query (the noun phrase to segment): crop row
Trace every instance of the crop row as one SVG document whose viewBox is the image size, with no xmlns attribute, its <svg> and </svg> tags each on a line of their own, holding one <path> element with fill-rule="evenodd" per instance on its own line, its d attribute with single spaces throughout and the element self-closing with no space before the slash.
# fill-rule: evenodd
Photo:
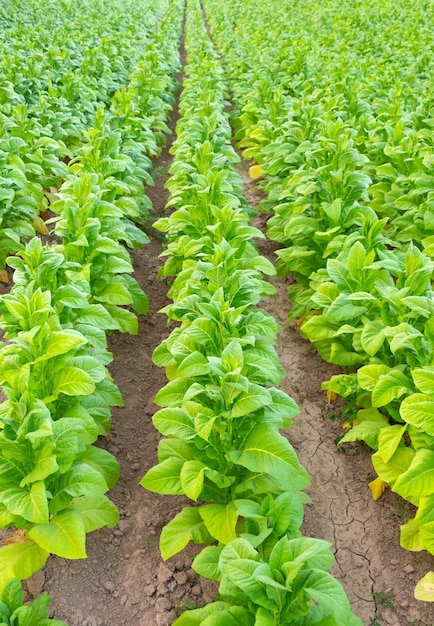
<svg viewBox="0 0 434 626">
<path fill-rule="evenodd" d="M 323 388 L 350 398 L 359 409 L 343 441 L 363 440 L 374 450 L 373 463 L 379 477 L 373 486 L 376 498 L 386 485 L 418 508 L 415 517 L 401 527 L 401 545 L 410 550 L 426 550 L 434 555 L 434 369 L 432 227 L 432 134 L 429 116 L 433 101 L 427 73 L 434 61 L 434 51 L 422 47 L 421 33 L 432 27 L 432 15 L 415 2 L 393 11 L 374 2 L 356 8 L 329 1 L 324 9 L 298 5 L 290 19 L 270 0 L 258 8 L 245 2 L 223 3 L 205 0 L 212 31 L 222 51 L 237 103 L 235 123 L 246 155 L 255 158 L 265 175 L 263 187 L 269 196 L 262 207 L 274 213 L 268 224 L 268 235 L 286 246 L 277 252 L 279 273 L 292 273 L 296 281 L 289 289 L 292 308 L 289 319 L 299 317 L 302 335 L 312 341 L 323 359 L 344 367 L 347 373 L 332 378 Z M 399 50 L 379 46 L 388 36 L 391 26 L 407 30 Z M 326 27 L 331 18 L 339 29 L 349 28 L 348 34 L 332 42 Z M 432 599 L 428 576 L 416 589 L 419 599 Z M 366 11 L 376 16 L 357 28 Z M 258 31 L 251 27 L 259 22 L 268 25 Z M 294 33 L 301 28 L 303 46 Z M 263 18 L 273 14 L 273 27 Z M 313 45 L 307 54 L 305 44 Z"/>
<path fill-rule="evenodd" d="M 127 3 L 112 2 L 108 8 L 104 3 L 82 2 L 67 9 L 59 2 L 51 2 L 42 9 L 38 3 L 33 3 L 24 10 L 19 3 L 9 0 L 0 18 L 1 46 L 0 147 L 1 189 L 0 196 L 0 270 L 4 269 L 7 255 L 22 249 L 23 243 L 37 231 L 47 234 L 47 229 L 38 215 L 46 210 L 68 172 L 67 163 L 79 157 L 83 160 L 83 145 L 95 142 L 95 127 L 101 135 L 103 124 L 112 119 L 111 155 L 106 155 L 104 148 L 100 158 L 115 157 L 119 149 L 119 128 L 123 128 L 124 152 L 122 159 L 135 158 L 137 167 L 146 169 L 145 154 L 154 152 L 153 146 L 158 139 L 149 132 L 149 123 L 141 113 L 144 94 L 149 94 L 149 76 L 155 76 L 154 90 L 165 91 L 155 72 L 149 72 L 150 56 L 153 44 L 153 36 L 168 6 L 166 0 L 147 5 L 133 0 Z M 139 172 L 128 172 L 137 176 L 136 193 L 142 207 L 149 207 L 144 198 Z M 131 162 L 117 163 L 124 169 L 131 170 Z M 165 63 L 164 50 L 160 62 Z M 151 102 L 146 110 L 152 110 Z"/>
<path fill-rule="evenodd" d="M 178 46 L 184 5 L 181 0 L 173 2 L 131 73 L 128 85 L 114 95 L 107 123 L 102 109 L 96 114 L 96 125 L 87 132 L 87 141 L 68 165 L 65 179 L 50 205 L 55 225 L 53 234 L 59 243 L 44 246 L 38 237 L 32 238 L 18 255 L 7 260 L 14 271 L 14 287 L 0 300 L 1 324 L 6 341 L 0 344 L 0 383 L 6 399 L 0 406 L 0 526 L 18 528 L 14 541 L 0 548 L 0 587 L 4 587 L 11 578 L 25 579 L 43 566 L 50 553 L 73 559 L 86 557 L 86 534 L 105 525 L 113 527 L 118 521 L 118 510 L 105 494 L 118 480 L 117 460 L 105 450 L 94 445 L 98 436 L 107 433 L 110 427 L 110 407 L 121 405 L 122 398 L 107 369 L 113 357 L 107 348 L 106 333 L 115 330 L 137 333 L 137 317 L 124 306 L 129 304 L 136 312 L 146 314 L 148 306 L 147 298 L 131 275 L 133 267 L 125 246 L 136 247 L 147 241 L 146 235 L 131 220 L 142 220 L 143 179 L 149 182 L 149 157 L 157 152 L 177 84 L 174 74 L 179 66 Z"/>
<path fill-rule="evenodd" d="M 251 239 L 262 235 L 250 223 L 251 208 L 245 203 L 241 178 L 232 168 L 239 159 L 231 145 L 231 131 L 225 111 L 225 85 L 222 68 L 205 29 L 199 0 L 188 0 L 185 43 L 188 57 L 176 140 L 173 146 L 174 159 L 168 184 L 174 213 L 157 221 L 154 226 L 167 234 L 167 260 L 161 274 L 175 277 L 168 294 L 174 302 L 163 309 L 169 318 L 180 323 L 153 353 L 154 363 L 165 367 L 169 381 L 154 401 L 162 407 L 153 417 L 154 426 L 164 435 L 158 446 L 159 463 L 148 471 L 141 483 L 145 488 L 158 493 L 187 496 L 195 505 L 184 507 L 163 529 L 160 542 L 163 558 L 170 558 L 189 543 L 208 544 L 194 561 L 193 568 L 201 575 L 219 582 L 219 599 L 204 607 L 183 613 L 175 624 L 310 624 L 323 621 L 332 624 L 359 624 L 340 585 L 327 571 L 334 561 L 327 542 L 300 535 L 308 476 L 287 439 L 278 430 L 288 426 L 298 409 L 294 401 L 276 387 L 284 376 L 274 346 L 278 329 L 275 320 L 257 305 L 262 297 L 275 291 L 262 276 L 275 273 L 271 264 L 259 254 Z"/>
</svg>

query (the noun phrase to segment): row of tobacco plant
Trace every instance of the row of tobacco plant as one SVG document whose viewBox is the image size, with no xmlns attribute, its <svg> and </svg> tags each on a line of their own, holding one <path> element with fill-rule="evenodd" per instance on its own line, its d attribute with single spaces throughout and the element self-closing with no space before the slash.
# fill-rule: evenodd
<svg viewBox="0 0 434 626">
<path fill-rule="evenodd" d="M 324 10 L 299 2 L 290 22 L 274 0 L 257 7 L 241 0 L 231 3 L 205 0 L 214 35 L 221 49 L 237 102 L 236 125 L 245 154 L 258 162 L 265 176 L 263 187 L 269 196 L 262 206 L 274 214 L 268 223 L 268 235 L 282 244 L 277 269 L 282 275 L 291 272 L 297 282 L 288 288 L 292 306 L 289 320 L 300 318 L 301 334 L 312 342 L 324 359 L 345 368 L 347 372 L 324 383 L 324 389 L 353 399 L 359 410 L 342 442 L 363 440 L 374 450 L 372 461 L 378 477 L 371 486 L 376 499 L 386 486 L 417 507 L 416 515 L 401 527 L 401 545 L 408 550 L 434 552 L 434 330 L 432 172 L 431 86 L 424 69 L 432 64 L 433 52 L 424 48 L 420 33 L 428 32 L 433 19 L 419 2 L 384 7 L 374 0 L 354 11 L 353 3 L 345 5 L 331 1 Z M 416 598 L 432 601 L 432 571 L 416 586 Z M 392 24 L 406 34 L 392 55 L 386 41 Z M 342 35 L 332 42 L 327 24 L 330 19 Z M 264 16 L 273 16 L 272 30 Z M 405 68 L 406 84 L 400 82 Z M 415 45 L 423 47 L 415 55 Z"/>
<path fill-rule="evenodd" d="M 157 153 L 166 127 L 164 121 L 173 101 L 177 84 L 174 76 L 179 67 L 178 45 L 184 6 L 180 0 L 171 4 L 131 73 L 129 82 L 114 95 L 109 113 L 98 107 L 94 127 L 88 130 L 84 142 L 68 165 L 64 181 L 50 205 L 55 227 L 52 234 L 59 243 L 43 245 L 40 238 L 32 238 L 17 256 L 8 258 L 8 265 L 14 269 L 14 284 L 10 292 L 0 299 L 1 325 L 6 340 L 0 344 L 0 381 L 5 399 L 0 408 L 0 526 L 19 529 L 8 543 L 0 548 L 0 586 L 7 601 L 0 603 L 0 617 L 22 626 L 45 625 L 47 598 L 38 598 L 29 619 L 25 618 L 26 607 L 20 609 L 21 597 L 16 579 L 25 579 L 42 567 L 50 554 L 72 559 L 86 558 L 86 534 L 104 526 L 114 527 L 118 520 L 118 510 L 105 494 L 118 479 L 118 463 L 110 453 L 95 445 L 96 438 L 109 432 L 111 407 L 122 405 L 122 398 L 106 367 L 113 358 L 107 347 L 107 333 L 116 330 L 137 334 L 137 316 L 124 305 L 130 305 L 137 313 L 146 314 L 149 300 L 132 277 L 133 267 L 126 247 L 137 248 L 149 239 L 133 221 L 144 221 L 148 202 L 143 189 L 144 176 L 149 183 L 149 157 Z"/>
<path fill-rule="evenodd" d="M 225 112 L 225 87 L 222 68 L 205 29 L 199 0 L 188 0 L 186 30 L 187 66 L 172 167 L 170 183 L 172 214 L 157 221 L 155 226 L 168 235 L 167 260 L 161 274 L 175 277 L 168 294 L 174 302 L 163 309 L 169 318 L 180 323 L 154 352 L 154 363 L 165 367 L 169 381 L 156 396 L 156 403 L 162 407 L 153 417 L 154 426 L 164 435 L 158 447 L 159 463 L 148 471 L 142 480 L 142 486 L 157 493 L 187 496 L 192 501 L 163 528 L 160 543 L 163 558 L 168 559 L 191 542 L 207 545 L 193 562 L 193 568 L 203 576 L 219 582 L 219 598 L 204 607 L 183 613 L 175 624 L 215 624 L 272 625 L 325 623 L 337 625 L 362 623 L 351 612 L 344 590 L 328 571 L 334 560 L 328 542 L 302 536 L 300 531 L 306 495 L 302 493 L 309 480 L 290 443 L 278 431 L 289 426 L 298 409 L 293 400 L 276 388 L 284 375 L 274 347 L 278 328 L 274 319 L 257 305 L 262 297 L 275 291 L 262 276 L 275 273 L 271 264 L 259 254 L 251 239 L 262 235 L 250 225 L 251 208 L 245 203 L 241 180 L 232 167 L 239 160 L 231 145 L 231 131 Z"/>
</svg>

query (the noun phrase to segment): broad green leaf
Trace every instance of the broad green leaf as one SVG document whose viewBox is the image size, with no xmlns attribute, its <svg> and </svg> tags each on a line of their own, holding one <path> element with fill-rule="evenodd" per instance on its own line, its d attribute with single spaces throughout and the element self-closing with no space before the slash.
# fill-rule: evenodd
<svg viewBox="0 0 434 626">
<path fill-rule="evenodd" d="M 119 464 L 117 460 L 111 453 L 104 449 L 92 445 L 87 447 L 85 452 L 81 457 L 81 461 L 89 466 L 102 475 L 109 489 L 113 488 L 118 481 L 120 469 L 119 468 Z"/>
<path fill-rule="evenodd" d="M 329 614 L 333 616 L 338 624 L 345 624 L 349 622 L 350 610 L 349 602 L 345 592 L 342 586 L 332 575 L 327 572 L 315 570 L 310 570 L 302 579 L 302 584 L 304 591 L 308 594 Z"/>
<path fill-rule="evenodd" d="M 419 393 L 415 393 L 403 399 L 400 408 L 400 415 L 406 422 L 422 430 L 431 436 L 434 436 L 434 403 L 432 397 Z"/>
<path fill-rule="evenodd" d="M 187 413 L 183 409 L 177 408 L 165 408 L 156 412 L 152 418 L 155 428 L 165 436 L 175 437 L 187 440 L 194 438 L 197 434 L 195 430 L 193 422 Z"/>
<path fill-rule="evenodd" d="M 122 282 L 117 281 L 113 281 L 107 285 L 104 289 L 94 296 L 95 300 L 106 303 L 112 305 L 125 305 L 132 304 L 133 298 L 128 289 Z"/>
<path fill-rule="evenodd" d="M 224 602 L 212 602 L 200 608 L 186 611 L 173 623 L 173 626 L 261 626 L 255 620 L 253 614 L 244 607 L 232 605 Z"/>
<path fill-rule="evenodd" d="M 344 443 L 353 442 L 357 440 L 365 441 L 372 449 L 377 450 L 378 448 L 378 439 L 381 429 L 388 427 L 383 422 L 375 421 L 364 421 L 351 428 L 340 440 L 340 444 Z"/>
<path fill-rule="evenodd" d="M 263 607 L 272 611 L 276 609 L 276 605 L 268 596 L 265 587 L 257 578 L 257 572 L 261 572 L 265 569 L 269 569 L 265 564 L 246 559 L 239 559 L 227 563 L 224 570 L 224 575 L 228 577 L 230 581 L 244 593 L 253 603 Z"/>
<path fill-rule="evenodd" d="M 418 498 L 431 495 L 433 493 L 434 477 L 434 450 L 420 449 L 416 453 L 408 470 L 399 477 L 393 486 L 393 490 L 405 499 Z"/>
<path fill-rule="evenodd" d="M 7 582 L 3 589 L 1 598 L 3 602 L 7 605 L 12 614 L 17 609 L 23 604 L 24 593 L 20 582 L 17 578 L 13 578 Z"/>
<path fill-rule="evenodd" d="M 207 546 L 195 557 L 192 564 L 192 568 L 200 575 L 211 580 L 220 580 L 221 574 L 219 567 L 219 560 L 222 548 L 217 546 Z"/>
<path fill-rule="evenodd" d="M 55 376 L 53 382 L 53 397 L 56 398 L 61 393 L 70 396 L 83 396 L 90 395 L 95 389 L 95 384 L 90 376 L 84 371 L 76 367 L 64 366 Z M 48 401 L 49 399 L 44 400 Z"/>
<path fill-rule="evenodd" d="M 415 453 L 411 448 L 401 446 L 396 449 L 394 454 L 388 462 L 384 462 L 378 451 L 372 457 L 373 466 L 379 476 L 392 488 L 397 479 L 408 470 L 414 457 Z"/>
<path fill-rule="evenodd" d="M 180 474 L 180 480 L 183 491 L 188 498 L 196 501 L 199 497 L 203 489 L 205 470 L 207 466 L 198 460 L 193 460 L 183 463 Z"/>
<path fill-rule="evenodd" d="M 12 578 L 26 579 L 43 567 L 50 553 L 41 548 L 38 544 L 33 541 L 24 541 L 26 542 L 6 545 L 0 547 L 0 590 L 3 590 L 7 582 Z"/>
<path fill-rule="evenodd" d="M 269 391 L 262 386 L 250 383 L 249 382 L 247 391 L 241 393 L 237 398 L 231 410 L 230 416 L 233 418 L 240 417 L 248 415 L 265 406 L 269 405 L 272 402 Z"/>
<path fill-rule="evenodd" d="M 280 389 L 271 388 L 267 390 L 271 396 L 272 402 L 264 407 L 264 422 L 275 425 L 278 428 L 288 428 L 292 422 L 293 417 L 294 417 L 300 413 L 300 409 L 294 400 Z"/>
<path fill-rule="evenodd" d="M 28 535 L 32 539 L 44 550 L 51 553 L 65 558 L 74 559 L 86 558 L 85 541 L 86 536 L 84 520 L 80 511 L 74 508 L 70 508 L 54 515 L 49 523 L 36 525 L 29 531 Z"/>
<path fill-rule="evenodd" d="M 419 368 L 413 369 L 411 373 L 416 386 L 422 393 L 434 396 L 434 367 L 425 366 L 424 368 Z"/>
<path fill-rule="evenodd" d="M 398 425 L 393 425 L 380 430 L 378 440 L 378 451 L 383 461 L 386 463 L 391 459 L 402 440 L 402 438 L 407 428 L 407 425 L 402 426 Z"/>
<path fill-rule="evenodd" d="M 182 485 L 181 487 L 180 475 L 184 462 L 178 458 L 166 458 L 158 464 L 150 468 L 140 482 L 141 486 L 150 491 L 161 494 L 180 495 L 185 494 Z"/>
<path fill-rule="evenodd" d="M 112 305 L 107 303 L 105 307 L 111 317 L 111 327 L 123 332 L 133 335 L 138 335 L 138 320 L 136 316 L 133 312 L 116 305 Z"/>
<path fill-rule="evenodd" d="M 59 468 L 56 456 L 52 455 L 48 455 L 38 459 L 37 463 L 34 468 L 30 473 L 23 477 L 20 483 L 20 487 L 24 487 L 28 484 L 36 482 L 45 480 L 50 475 L 55 473 Z"/>
<path fill-rule="evenodd" d="M 424 542 L 420 532 L 420 527 L 418 523 L 414 519 L 410 519 L 408 522 L 400 527 L 400 545 L 405 549 L 411 551 L 421 551 L 425 549 Z"/>
<path fill-rule="evenodd" d="M 6 507 L 12 514 L 20 516 L 33 523 L 45 523 L 48 519 L 49 514 L 48 509 L 48 502 L 44 481 L 39 481 L 32 484 L 30 489 L 15 487 L 7 489 L 0 493 L 1 500 Z"/>
<path fill-rule="evenodd" d="M 380 375 L 377 382 L 372 390 L 372 403 L 374 407 L 379 407 L 384 406 L 408 392 L 411 391 L 411 381 L 400 371 L 395 369 L 383 375 Z"/>
<path fill-rule="evenodd" d="M 155 398 L 155 403 L 160 406 L 165 407 L 176 407 L 181 405 L 184 399 L 185 394 L 191 385 L 191 381 L 184 379 L 177 379 L 172 381 L 171 381 L 162 388 L 157 394 Z"/>
<path fill-rule="evenodd" d="M 82 496 L 75 498 L 71 501 L 71 506 L 80 512 L 82 518 L 84 523 L 85 532 L 89 533 L 102 527 L 106 526 L 110 528 L 115 527 L 119 520 L 119 513 L 115 505 L 111 502 L 107 496 L 103 495 L 94 495 L 90 496 Z"/>
<path fill-rule="evenodd" d="M 162 556 L 165 561 L 179 552 L 188 544 L 190 540 L 199 544 L 204 543 L 211 544 L 215 539 L 209 534 L 200 515 L 198 508 L 190 507 L 184 507 L 162 530 L 160 540 L 160 547 Z"/>
<path fill-rule="evenodd" d="M 363 389 L 370 391 L 374 389 L 378 382 L 380 376 L 385 375 L 392 369 L 386 365 L 382 364 L 371 364 L 373 365 L 362 366 L 357 372 L 357 378 L 359 386 Z"/>
<path fill-rule="evenodd" d="M 47 337 L 44 342 L 44 353 L 35 361 L 44 361 L 59 355 L 64 354 L 77 347 L 85 344 L 87 341 L 83 335 L 73 330 L 67 331 L 52 331 Z"/>
<path fill-rule="evenodd" d="M 238 514 L 234 502 L 227 504 L 212 504 L 204 505 L 199 507 L 199 512 L 209 533 L 222 544 L 227 544 L 237 537 L 235 528 L 238 520 Z"/>
<path fill-rule="evenodd" d="M 247 438 L 241 451 L 230 452 L 229 456 L 233 462 L 243 466 L 254 472 L 268 473 L 280 481 L 282 486 L 282 490 L 296 491 L 307 486 L 310 481 L 307 472 L 300 464 L 296 454 L 289 442 L 283 437 L 271 426 L 264 424 L 256 427 Z"/>
<path fill-rule="evenodd" d="M 202 376 L 208 374 L 210 369 L 207 358 L 201 353 L 196 351 L 187 356 L 182 362 L 178 365 L 177 374 L 180 378 L 186 378 L 190 377 Z"/>
<path fill-rule="evenodd" d="M 225 367 L 228 371 L 234 371 L 238 369 L 242 369 L 244 364 L 244 360 L 243 351 L 242 347 L 238 341 L 233 340 L 225 348 L 222 353 L 222 362 Z"/>
<path fill-rule="evenodd" d="M 299 564 L 306 569 L 320 569 L 327 570 L 333 565 L 334 559 L 332 552 L 330 550 L 331 544 L 326 541 L 309 537 L 299 537 L 291 539 L 284 535 L 274 547 L 269 558 L 269 565 L 272 570 L 280 570 L 286 562 Z"/>
<path fill-rule="evenodd" d="M 381 320 L 374 320 L 364 324 L 360 337 L 360 343 L 364 351 L 371 356 L 373 356 L 379 351 L 383 344 L 385 339 L 383 331 L 384 325 Z"/>
</svg>

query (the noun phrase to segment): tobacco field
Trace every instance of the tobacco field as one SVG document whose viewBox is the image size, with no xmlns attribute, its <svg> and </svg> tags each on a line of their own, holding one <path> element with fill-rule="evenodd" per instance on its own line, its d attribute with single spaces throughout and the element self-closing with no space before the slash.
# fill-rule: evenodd
<svg viewBox="0 0 434 626">
<path fill-rule="evenodd" d="M 263 0 L 46 0 L 2 0 L 0 12 L 0 626 L 434 626 L 434 6 L 428 0 Z"/>
</svg>

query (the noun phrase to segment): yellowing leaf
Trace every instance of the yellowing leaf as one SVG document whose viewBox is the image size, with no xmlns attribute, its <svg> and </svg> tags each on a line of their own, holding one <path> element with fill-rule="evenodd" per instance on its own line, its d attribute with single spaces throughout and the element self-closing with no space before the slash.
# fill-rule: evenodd
<svg viewBox="0 0 434 626">
<path fill-rule="evenodd" d="M 0 270 L 0 282 L 7 284 L 9 284 L 9 278 L 8 274 L 6 270 Z"/>
<path fill-rule="evenodd" d="M 348 430 L 352 428 L 353 424 L 349 421 L 345 421 L 342 426 L 345 430 Z"/>
<path fill-rule="evenodd" d="M 434 572 L 430 571 L 418 582 L 414 591 L 414 595 L 415 599 L 428 602 L 434 602 Z"/>
<path fill-rule="evenodd" d="M 177 372 L 178 368 L 177 364 L 172 364 L 166 367 L 166 376 L 168 380 L 174 380 L 177 376 Z"/>
<path fill-rule="evenodd" d="M 49 232 L 45 223 L 43 219 L 38 215 L 34 215 L 33 220 L 33 225 L 36 231 L 37 232 L 43 235 L 49 235 Z"/>
<path fill-rule="evenodd" d="M 375 501 L 379 499 L 383 494 L 387 486 L 387 482 L 383 481 L 378 475 L 377 478 L 367 484 L 370 489 L 372 494 L 372 496 Z"/>
<path fill-rule="evenodd" d="M 250 178 L 255 179 L 260 178 L 263 173 L 262 167 L 259 165 L 254 165 L 249 168 L 249 174 Z"/>
<path fill-rule="evenodd" d="M 329 389 L 328 389 L 326 394 L 327 400 L 328 405 L 335 401 L 338 396 L 337 397 L 337 393 Z"/>
</svg>

